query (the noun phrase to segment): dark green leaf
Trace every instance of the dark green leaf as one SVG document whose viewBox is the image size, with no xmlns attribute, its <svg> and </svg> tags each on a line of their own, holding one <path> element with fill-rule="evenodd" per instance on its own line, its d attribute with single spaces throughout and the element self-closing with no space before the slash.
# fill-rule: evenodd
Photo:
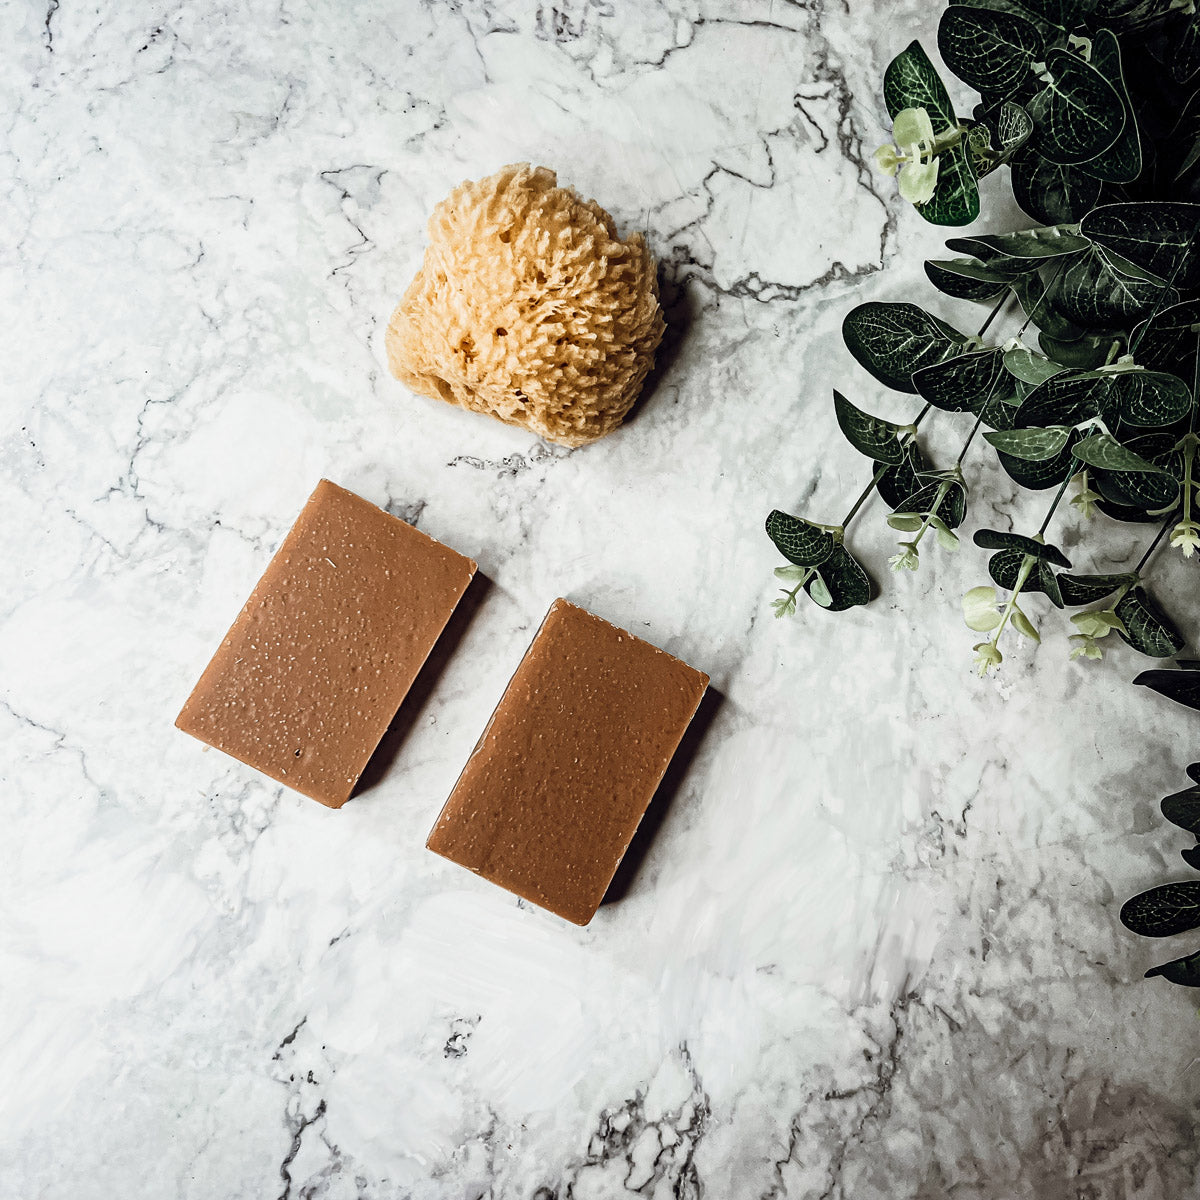
<svg viewBox="0 0 1200 1200">
<path fill-rule="evenodd" d="M 1065 368 L 1091 370 L 1104 365 L 1119 354 L 1123 343 L 1123 336 L 1115 333 L 1088 335 L 1073 341 L 1060 341 L 1045 331 L 1040 331 L 1038 338 L 1039 346 L 1053 360 Z"/>
<path fill-rule="evenodd" d="M 1061 609 L 1065 606 L 1057 576 L 1048 562 L 1043 559 L 1038 561 L 1037 573 L 1042 590 L 1056 608 Z"/>
<path fill-rule="evenodd" d="M 924 265 L 926 275 L 937 289 L 957 299 L 979 302 L 995 300 L 998 295 L 1009 287 L 1011 277 L 1002 272 L 986 267 L 976 259 L 962 258 L 951 260 L 927 260 Z"/>
<path fill-rule="evenodd" d="M 966 337 L 913 304 L 870 302 L 852 308 L 843 321 L 843 337 L 847 347 L 856 360 L 881 382 L 897 391 L 916 393 L 911 377 L 916 370 L 944 360 L 957 354 Z"/>
<path fill-rule="evenodd" d="M 1146 428 L 1155 428 L 1170 424 L 1187 414 L 1191 396 L 1177 377 L 1164 373 L 1134 370 L 1124 371 L 1065 371 L 1033 389 L 1017 410 L 1016 425 L 1023 426 L 1076 425 L 1089 418 L 1101 416 L 1111 424 L 1120 421 Z M 1145 469 L 1131 467 L 1110 469 Z"/>
<path fill-rule="evenodd" d="M 1200 672 L 1162 669 L 1155 669 L 1142 672 L 1133 681 L 1135 685 L 1145 686 L 1184 706 L 1195 709 L 1200 709 Z M 1194 779 L 1200 780 L 1196 775 L 1192 775 Z"/>
<path fill-rule="evenodd" d="M 1009 93 L 1016 91 L 1030 74 L 1032 64 L 1044 56 L 1044 43 L 1036 25 L 1015 13 L 974 8 L 953 4 L 943 12 L 938 31 L 938 48 L 947 67 L 977 91 Z"/>
<path fill-rule="evenodd" d="M 1150 595 L 1142 587 L 1138 586 L 1127 593 L 1116 606 L 1115 611 L 1126 627 L 1126 632 L 1118 632 L 1119 636 L 1135 650 L 1150 657 L 1165 658 L 1178 653 L 1183 647 L 1184 641 L 1178 630 Z"/>
<path fill-rule="evenodd" d="M 1032 270 L 1049 260 L 1088 250 L 1091 243 L 1070 226 L 1050 226 L 1041 228 L 1007 234 L 975 235 L 947 240 L 946 246 L 954 252 L 972 255 L 994 269 L 1019 272 Z"/>
<path fill-rule="evenodd" d="M 1010 477 L 1022 487 L 1031 490 L 1043 490 L 1059 486 L 1073 463 L 1070 449 L 1066 448 L 1058 457 L 1039 462 L 1024 460 L 999 452 L 997 456 L 1001 466 Z"/>
<path fill-rule="evenodd" d="M 1187 931 L 1200 925 L 1200 881 L 1187 881 L 1157 887 L 1132 898 L 1122 908 L 1120 915 L 1122 922 L 1133 932 L 1143 936 L 1164 937 Z"/>
<path fill-rule="evenodd" d="M 889 465 L 896 465 L 904 459 L 904 448 L 900 440 L 907 431 L 905 427 L 864 413 L 835 390 L 833 394 L 836 418 L 844 435 L 853 447 L 868 457 Z"/>
<path fill-rule="evenodd" d="M 1132 472 L 1142 474 L 1160 474 L 1170 477 L 1168 472 L 1143 458 L 1137 453 L 1120 443 L 1110 434 L 1101 432 L 1092 434 L 1080 440 L 1073 448 L 1073 456 L 1090 466 L 1116 472 Z"/>
<path fill-rule="evenodd" d="M 1082 163 L 1095 158 L 1117 140 L 1125 121 L 1124 105 L 1121 97 L 1100 72 L 1074 54 L 1062 49 L 1052 49 L 1046 57 L 1045 64 L 1050 80 L 1024 105 L 1038 128 L 1036 135 L 1031 143 L 1043 156 L 1064 164 Z"/>
<path fill-rule="evenodd" d="M 1121 421 L 1144 428 L 1161 428 L 1172 424 L 1186 416 L 1191 409 L 1191 394 L 1186 384 L 1176 376 L 1168 373 L 1152 371 L 1116 372 L 1120 377 L 1111 390 L 1111 396 L 1105 411 L 1114 413 Z"/>
<path fill-rule="evenodd" d="M 996 120 L 997 134 L 999 139 L 1001 155 L 1006 159 L 1022 147 L 1034 131 L 1033 121 L 1023 107 L 1013 101 L 1005 100 L 1001 105 Z"/>
<path fill-rule="evenodd" d="M 1097 509 L 1106 516 L 1114 520 L 1123 522 L 1149 524 L 1158 522 L 1159 518 L 1148 514 L 1144 508 L 1134 507 L 1118 503 L 1103 498 L 1096 503 Z"/>
<path fill-rule="evenodd" d="M 1109 251 L 1097 247 L 1073 261 L 1063 270 L 1055 274 L 1048 287 L 1047 302 L 1052 309 L 1083 329 L 1100 330 L 1128 327 L 1151 311 L 1162 295 L 1164 286 L 1162 282 L 1139 272 L 1137 276 L 1122 272 Z"/>
<path fill-rule="evenodd" d="M 996 550 L 1013 549 L 1061 567 L 1069 567 L 1070 563 L 1061 550 L 1051 544 L 1039 542 L 1033 538 L 1008 532 L 984 528 L 976 531 L 973 540 L 979 548 Z"/>
<path fill-rule="evenodd" d="M 1036 354 L 1026 347 L 1016 346 L 1004 352 L 1003 358 L 1005 369 L 1016 378 L 1025 383 L 1035 386 L 1060 373 L 1063 369 L 1061 365 L 1045 357 Z"/>
<path fill-rule="evenodd" d="M 949 96 L 935 68 L 918 41 L 914 41 L 892 61 L 885 72 L 883 89 L 885 105 L 893 121 L 901 110 L 908 108 L 924 108 L 929 115 L 935 134 L 942 133 L 957 127 L 957 120 Z"/>
<path fill-rule="evenodd" d="M 1112 145 L 1095 158 L 1082 165 L 1082 169 L 1099 179 L 1112 183 L 1127 183 L 1136 179 L 1142 171 L 1142 154 L 1137 122 L 1134 117 L 1123 75 L 1120 47 L 1116 37 L 1107 29 L 1100 29 L 1093 34 L 1091 63 L 1121 97 L 1126 119 L 1120 135 Z"/>
<path fill-rule="evenodd" d="M 954 482 L 946 490 L 937 508 L 936 514 L 951 530 L 961 525 L 966 516 L 966 488 L 961 482 Z M 926 483 L 908 496 L 903 497 L 898 507 L 899 511 L 928 514 L 937 499 L 940 481 Z M 918 474 L 918 482 L 923 478 Z"/>
<path fill-rule="evenodd" d="M 875 472 L 880 476 L 875 488 L 886 505 L 893 510 L 901 510 L 902 501 L 919 490 L 922 486 L 917 473 L 925 470 L 926 462 L 915 440 L 907 443 L 905 460 L 895 467 L 875 462 Z"/>
<path fill-rule="evenodd" d="M 1054 306 L 1054 298 L 1051 292 L 1054 281 L 1054 275 L 1046 282 L 1036 273 L 1021 275 L 1013 282 L 1013 289 L 1026 315 L 1037 328 L 1062 341 L 1070 342 L 1083 337 L 1086 331 L 1072 321 L 1060 310 Z M 1070 263 L 1066 263 L 1057 269 L 1057 274 L 1061 275 Z"/>
<path fill-rule="evenodd" d="M 1145 270 L 1184 289 L 1200 286 L 1200 242 L 1196 238 L 1197 227 L 1200 222 L 1200 204 L 1176 202 L 1138 202 L 1109 204 L 1094 209 L 1082 218 L 1080 228 L 1083 234 Z"/>
<path fill-rule="evenodd" d="M 804 567 L 820 565 L 832 555 L 839 542 L 831 532 L 818 525 L 774 509 L 766 520 L 766 532 L 780 553 L 792 563 Z"/>
<path fill-rule="evenodd" d="M 976 175 L 965 141 L 941 151 L 938 156 L 939 169 L 933 196 L 929 201 L 916 206 L 923 218 L 933 224 L 944 226 L 960 226 L 970 224 L 979 216 L 980 203 Z"/>
<path fill-rule="evenodd" d="M 1190 848 L 1181 850 L 1181 856 L 1188 865 L 1197 870 L 1200 870 L 1200 846 Z"/>
<path fill-rule="evenodd" d="M 1164 817 L 1173 824 L 1200 837 L 1200 787 L 1191 787 L 1169 795 L 1161 800 L 1160 807 Z"/>
<path fill-rule="evenodd" d="M 1028 145 L 1010 161 L 1011 179 L 1014 197 L 1022 209 L 1032 217 L 1047 224 L 1076 222 L 1097 203 L 1102 186 L 1101 181 L 1087 174 L 1077 166 L 1055 163 Z"/>
<path fill-rule="evenodd" d="M 1194 11 L 1177 11 L 1168 14 L 1164 28 L 1164 36 L 1170 48 L 1169 65 L 1172 78 L 1178 83 L 1183 83 L 1200 70 L 1200 24 Z"/>
<path fill-rule="evenodd" d="M 1027 556 L 1019 549 L 1005 549 L 994 553 L 988 560 L 988 573 L 1000 588 L 1010 591 L 1015 588 L 1018 575 Z M 1037 573 L 1031 573 L 1023 587 L 1023 592 L 1042 592 L 1042 585 Z"/>
<path fill-rule="evenodd" d="M 1096 603 L 1110 595 L 1120 588 L 1135 582 L 1138 577 L 1133 573 L 1077 575 L 1063 572 L 1058 577 L 1064 603 L 1071 607 L 1080 607 Z"/>
<path fill-rule="evenodd" d="M 1064 426 L 1054 426 L 1046 428 L 1032 427 L 1002 432 L 985 432 L 984 438 L 999 451 L 1016 458 L 1038 462 L 1058 456 L 1070 440 L 1072 429 Z"/>
<path fill-rule="evenodd" d="M 1191 299 L 1158 312 L 1139 325 L 1132 335 L 1132 344 L 1136 346 L 1136 360 L 1146 367 L 1181 374 L 1187 369 L 1200 349 L 1200 299 Z"/>
<path fill-rule="evenodd" d="M 1011 391 L 1003 365 L 1003 352 L 998 349 L 987 349 L 958 355 L 914 372 L 911 380 L 919 395 L 937 408 L 953 412 L 969 411 L 977 413 L 988 400 L 999 394 L 1006 394 Z"/>
<path fill-rule="evenodd" d="M 1064 31 L 1069 32 L 1097 8 L 1097 0 L 1022 0 L 1023 6 L 1035 13 L 1046 21 Z"/>
<path fill-rule="evenodd" d="M 1152 968 L 1145 973 L 1146 978 L 1160 976 L 1174 984 L 1190 987 L 1200 987 L 1200 950 L 1194 954 L 1182 957 Z"/>
<path fill-rule="evenodd" d="M 828 611 L 836 612 L 867 603 L 870 598 L 871 587 L 869 578 L 861 566 L 843 545 L 838 544 L 831 555 L 817 569 L 817 573 L 829 593 L 831 604 L 822 606 Z M 811 582 L 805 591 L 812 587 Z"/>
</svg>

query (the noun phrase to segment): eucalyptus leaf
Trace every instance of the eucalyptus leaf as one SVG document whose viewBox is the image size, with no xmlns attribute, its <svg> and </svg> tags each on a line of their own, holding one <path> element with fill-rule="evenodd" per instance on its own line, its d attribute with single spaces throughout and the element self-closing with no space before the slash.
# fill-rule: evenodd
<svg viewBox="0 0 1200 1200">
<path fill-rule="evenodd" d="M 984 528 L 976 531 L 973 540 L 979 548 L 996 550 L 1005 549 L 1014 549 L 1038 559 L 1043 559 L 1057 566 L 1070 567 L 1070 562 L 1061 550 L 1051 544 L 1040 542 L 1031 537 L 998 530 Z"/>
<path fill-rule="evenodd" d="M 861 566 L 845 547 L 839 543 L 829 557 L 817 569 L 817 575 L 806 589 L 812 596 L 812 588 L 817 578 L 828 594 L 830 603 L 820 605 L 831 612 L 843 611 L 851 607 L 865 604 L 870 600 L 871 586 L 869 578 Z"/>
<path fill-rule="evenodd" d="M 1190 787 L 1164 797 L 1160 803 L 1162 813 L 1166 820 L 1200 838 L 1200 787 Z"/>
<path fill-rule="evenodd" d="M 1034 123 L 1026 110 L 1020 105 L 1010 100 L 1004 100 L 1001 105 L 996 118 L 996 124 L 1001 153 L 1004 159 L 1008 158 L 1026 143 L 1034 131 Z"/>
<path fill-rule="evenodd" d="M 1031 490 L 1044 490 L 1059 486 L 1067 473 L 1073 461 L 1070 448 L 1066 448 L 1059 456 L 1042 461 L 1034 461 L 1024 460 L 998 451 L 997 456 L 1001 466 L 1008 475 L 1022 487 Z"/>
<path fill-rule="evenodd" d="M 818 574 L 811 581 L 805 589 L 810 598 L 820 607 L 830 609 L 833 605 L 833 599 L 826 584 Z"/>
<path fill-rule="evenodd" d="M 1035 386 L 1060 373 L 1063 368 L 1060 364 L 1023 346 L 1015 346 L 1004 352 L 1003 359 L 1005 369 L 1017 379 Z"/>
<path fill-rule="evenodd" d="M 1111 595 L 1120 588 L 1134 584 L 1138 577 L 1135 573 L 1099 574 L 1073 574 L 1065 572 L 1059 574 L 1058 579 L 1063 600 L 1066 605 L 1072 607 L 1080 607 L 1096 603 Z"/>
<path fill-rule="evenodd" d="M 1104 409 L 1126 423 L 1144 428 L 1159 428 L 1173 424 L 1186 416 L 1191 409 L 1192 399 L 1189 388 L 1179 377 L 1169 373 L 1145 370 L 1117 373 Z"/>
<path fill-rule="evenodd" d="M 999 451 L 1026 461 L 1042 461 L 1058 456 L 1071 438 L 1072 430 L 1064 425 L 1044 428 L 1033 427 L 1004 431 L 984 432 L 984 438 Z"/>
<path fill-rule="evenodd" d="M 1022 275 L 1013 282 L 1013 289 L 1027 318 L 1041 330 L 1060 340 L 1070 342 L 1084 336 L 1086 330 L 1075 323 L 1055 305 L 1052 293 L 1055 281 L 1071 264 L 1065 260 L 1057 269 L 1056 273 L 1045 281 L 1036 273 Z"/>
<path fill-rule="evenodd" d="M 1102 417 L 1111 424 L 1120 421 L 1146 428 L 1156 428 L 1171 424 L 1186 414 L 1190 406 L 1190 393 L 1177 377 L 1164 373 L 1134 370 L 1122 371 L 1065 371 L 1033 389 L 1019 407 L 1016 416 L 1017 426 L 1076 425 L 1089 418 Z M 1146 469 L 1131 467 L 1109 467 L 1109 469 Z"/>
<path fill-rule="evenodd" d="M 766 532 L 778 551 L 790 562 L 802 567 L 818 566 L 827 560 L 838 546 L 838 540 L 832 532 L 824 527 L 774 509 L 766 519 Z"/>
<path fill-rule="evenodd" d="M 904 447 L 901 440 L 906 432 L 906 428 L 892 422 L 868 415 L 835 390 L 833 394 L 836 419 L 844 435 L 853 447 L 868 457 L 889 465 L 896 465 L 904 459 Z"/>
<path fill-rule="evenodd" d="M 957 299 L 979 302 L 992 301 L 1010 286 L 1011 277 L 1003 272 L 989 268 L 973 258 L 961 258 L 952 260 L 926 260 L 924 266 L 925 272 L 931 283 L 940 291 Z"/>
<path fill-rule="evenodd" d="M 966 510 L 966 488 L 960 481 L 950 485 L 945 491 L 935 514 L 950 529 L 957 528 L 965 520 Z M 904 512 L 929 513 L 937 498 L 940 487 L 939 482 L 930 482 L 905 497 L 897 507 Z M 917 475 L 918 483 L 922 476 Z"/>
<path fill-rule="evenodd" d="M 1049 563 L 1044 559 L 1039 559 L 1036 572 L 1043 591 L 1057 609 L 1065 608 L 1065 603 L 1058 580 L 1058 577 Z"/>
<path fill-rule="evenodd" d="M 1064 31 L 1069 31 L 1095 11 L 1098 5 L 1098 0 L 1022 0 L 1023 6 Z"/>
<path fill-rule="evenodd" d="M 1043 330 L 1038 335 L 1039 346 L 1052 359 L 1065 368 L 1091 370 L 1104 365 L 1119 353 L 1123 345 L 1123 336 L 1115 333 L 1088 335 L 1069 341 L 1062 341 Z"/>
<path fill-rule="evenodd" d="M 1010 623 L 1020 634 L 1038 643 L 1041 641 L 1038 631 L 1023 611 L 1014 607 L 1010 617 Z"/>
<path fill-rule="evenodd" d="M 932 63 L 918 41 L 913 40 L 889 65 L 885 73 L 883 88 L 884 102 L 890 117 L 894 120 L 901 111 L 910 108 L 924 108 L 930 117 L 935 133 L 943 133 L 957 127 L 957 120 L 947 91 Z"/>
<path fill-rule="evenodd" d="M 1080 166 L 1052 162 L 1027 145 L 1010 163 L 1011 179 L 1014 197 L 1021 208 L 1034 219 L 1049 224 L 1077 221 L 1096 204 L 1103 186 L 1100 180 L 1087 174 Z"/>
<path fill-rule="evenodd" d="M 1180 373 L 1187 369 L 1200 349 L 1200 299 L 1191 299 L 1162 310 L 1141 323 L 1132 334 L 1131 343 L 1136 346 L 1136 359 L 1148 368 Z"/>
<path fill-rule="evenodd" d="M 1142 672 L 1133 681 L 1135 685 L 1148 687 L 1171 700 L 1190 708 L 1200 710 L 1200 672 L 1162 669 L 1154 669 Z"/>
<path fill-rule="evenodd" d="M 1090 466 L 1108 471 L 1170 475 L 1167 471 L 1151 462 L 1119 442 L 1111 434 L 1102 432 L 1092 434 L 1080 440 L 1073 448 L 1073 456 Z"/>
<path fill-rule="evenodd" d="M 1154 599 L 1140 586 L 1136 586 L 1127 593 L 1116 606 L 1115 611 L 1126 627 L 1126 632 L 1118 632 L 1118 636 L 1137 651 L 1150 657 L 1165 658 L 1180 652 L 1185 644 L 1182 636 Z"/>
<path fill-rule="evenodd" d="M 925 517 L 919 513 L 907 512 L 891 513 L 886 519 L 887 526 L 902 532 L 917 532 L 925 523 Z"/>
<path fill-rule="evenodd" d="M 1009 591 L 1014 590 L 1020 570 L 1026 559 L 1026 554 L 1018 549 L 1002 549 L 991 555 L 988 561 L 988 570 L 991 577 L 999 586 Z M 1037 573 L 1031 573 L 1023 586 L 1023 592 L 1042 592 L 1042 585 Z"/>
<path fill-rule="evenodd" d="M 1091 244 L 1088 238 L 1081 236 L 1077 227 L 1069 225 L 1058 225 L 1005 234 L 975 235 L 947 240 L 946 246 L 953 251 L 977 257 L 993 268 L 1017 271 L 1027 271 L 1043 265 L 1045 261 L 1088 250 Z"/>
<path fill-rule="evenodd" d="M 1186 881 L 1157 887 L 1132 898 L 1121 908 L 1120 919 L 1132 932 L 1148 937 L 1164 937 L 1187 931 L 1200 925 L 1200 881 Z"/>
<path fill-rule="evenodd" d="M 922 216 L 932 224 L 946 226 L 960 226 L 972 223 L 979 216 L 980 204 L 976 172 L 972 162 L 967 143 L 963 141 L 941 150 L 937 158 L 938 171 L 932 197 L 927 201 L 918 203 L 917 207 Z"/>
<path fill-rule="evenodd" d="M 1173 984 L 1190 987 L 1200 987 L 1200 951 L 1190 955 L 1181 957 L 1152 968 L 1145 972 L 1145 978 L 1160 976 Z"/>
<path fill-rule="evenodd" d="M 855 359 L 877 379 L 894 390 L 910 393 L 917 392 L 911 377 L 916 370 L 942 361 L 957 354 L 966 337 L 912 303 L 901 302 L 869 302 L 853 308 L 844 319 L 842 331 L 845 344 Z"/>
<path fill-rule="evenodd" d="M 1124 78 L 1119 41 L 1109 29 L 1100 29 L 1093 34 L 1091 64 L 1106 80 L 1121 98 L 1126 117 L 1120 136 L 1101 154 L 1081 165 L 1083 170 L 1101 180 L 1112 183 L 1124 184 L 1135 180 L 1142 171 L 1142 155 L 1140 137 Z"/>
<path fill-rule="evenodd" d="M 1073 260 L 1049 282 L 1046 300 L 1049 306 L 1083 329 L 1110 329 L 1130 326 L 1151 311 L 1164 293 L 1164 283 L 1152 277 L 1134 277 L 1118 270 L 1111 253 L 1100 247 L 1093 247 L 1091 251 Z"/>
<path fill-rule="evenodd" d="M 945 64 L 953 73 L 978 91 L 1008 93 L 1018 90 L 1030 73 L 1034 63 L 1042 59 L 1045 47 L 1041 34 L 1032 22 L 1016 13 L 973 8 L 953 3 L 943 12 L 938 31 L 938 49 Z"/>
<path fill-rule="evenodd" d="M 1148 514 L 1144 508 L 1130 506 L 1102 497 L 1096 504 L 1097 509 L 1106 516 L 1116 521 L 1134 523 L 1148 524 L 1157 523 L 1159 518 Z"/>
<path fill-rule="evenodd" d="M 921 488 L 918 472 L 925 470 L 926 463 L 917 443 L 914 439 L 908 443 L 904 460 L 894 467 L 875 462 L 875 472 L 877 476 L 876 490 L 889 509 L 903 511 L 903 501 Z"/>
<path fill-rule="evenodd" d="M 1095 158 L 1112 145 L 1120 135 L 1126 120 L 1122 97 L 1100 72 L 1074 54 L 1057 47 L 1048 53 L 1045 60 L 1047 79 L 1041 90 L 1026 102 L 1025 107 L 1037 126 L 1034 147 L 1045 157 L 1062 164 L 1084 163 Z"/>
<path fill-rule="evenodd" d="M 1190 12 L 1177 9 L 1168 14 L 1164 28 L 1164 35 L 1170 47 L 1168 63 L 1172 78 L 1178 83 L 1182 83 L 1192 77 L 1200 68 L 1200 27 L 1195 19 L 1196 15 L 1194 8 Z"/>
<path fill-rule="evenodd" d="M 1200 223 L 1200 204 L 1177 202 L 1143 202 L 1104 204 L 1085 215 L 1080 222 L 1080 233 L 1162 279 L 1174 282 L 1179 288 L 1190 289 L 1200 285 L 1200 241 L 1195 237 Z"/>
<path fill-rule="evenodd" d="M 1006 379 L 1003 362 L 1003 352 L 998 349 L 987 349 L 958 355 L 913 372 L 912 383 L 919 395 L 937 408 L 953 412 L 969 411 L 977 413 L 985 403 L 996 395 L 1001 381 Z M 1006 384 L 1003 392 L 1010 390 Z"/>
<path fill-rule="evenodd" d="M 1187 864 L 1196 870 L 1200 870 L 1200 846 L 1180 850 L 1181 856 Z"/>
</svg>

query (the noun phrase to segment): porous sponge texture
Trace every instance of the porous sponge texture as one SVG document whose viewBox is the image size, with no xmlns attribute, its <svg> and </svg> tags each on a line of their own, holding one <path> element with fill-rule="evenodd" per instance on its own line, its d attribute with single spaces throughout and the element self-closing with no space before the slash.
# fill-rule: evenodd
<svg viewBox="0 0 1200 1200">
<path fill-rule="evenodd" d="M 438 205 L 428 223 L 429 243 L 422 266 L 389 321 L 386 341 L 390 371 L 413 390 L 527 428 L 550 441 L 573 447 L 594 441 L 615 429 L 635 402 L 665 330 L 653 261 L 640 233 L 621 240 L 609 213 L 569 188 L 559 187 L 553 170 L 516 163 L 481 181 L 463 183 Z"/>
</svg>

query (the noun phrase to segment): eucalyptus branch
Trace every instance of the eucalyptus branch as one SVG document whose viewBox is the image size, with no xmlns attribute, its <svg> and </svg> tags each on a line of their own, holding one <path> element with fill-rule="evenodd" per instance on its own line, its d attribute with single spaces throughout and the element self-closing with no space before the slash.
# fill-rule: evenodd
<svg viewBox="0 0 1200 1200">
<path fill-rule="evenodd" d="M 1177 510 L 1168 516 L 1159 529 L 1156 535 L 1145 551 L 1142 557 L 1134 569 L 1134 574 L 1140 575 L 1151 557 L 1160 544 L 1167 531 L 1172 526 L 1179 511 Z"/>
<path fill-rule="evenodd" d="M 1057 491 L 1037 533 L 1037 537 L 1043 537 L 1056 510 L 1071 480 L 1076 473 L 1073 463 Z"/>
</svg>

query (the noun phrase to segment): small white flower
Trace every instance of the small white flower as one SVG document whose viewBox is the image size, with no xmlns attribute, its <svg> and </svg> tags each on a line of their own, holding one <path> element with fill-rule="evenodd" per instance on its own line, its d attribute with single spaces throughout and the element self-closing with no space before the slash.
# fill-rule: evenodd
<svg viewBox="0 0 1200 1200">
<path fill-rule="evenodd" d="M 1174 548 L 1180 549 L 1185 558 L 1191 558 L 1200 545 L 1200 527 L 1195 520 L 1183 520 L 1175 527 L 1170 538 L 1170 545 Z"/>
</svg>

